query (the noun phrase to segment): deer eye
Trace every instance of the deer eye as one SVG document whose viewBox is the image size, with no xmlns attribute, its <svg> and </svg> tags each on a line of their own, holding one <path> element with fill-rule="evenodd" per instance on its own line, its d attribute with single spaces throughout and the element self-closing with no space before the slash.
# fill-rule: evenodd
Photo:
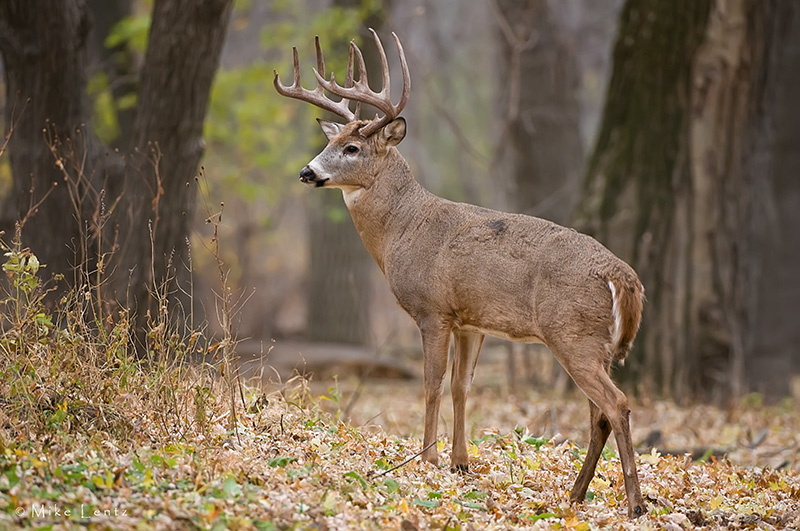
<svg viewBox="0 0 800 531">
<path fill-rule="evenodd" d="M 345 152 L 350 154 L 354 154 L 358 152 L 359 148 L 355 145 L 352 145 L 352 144 L 345 147 Z"/>
</svg>

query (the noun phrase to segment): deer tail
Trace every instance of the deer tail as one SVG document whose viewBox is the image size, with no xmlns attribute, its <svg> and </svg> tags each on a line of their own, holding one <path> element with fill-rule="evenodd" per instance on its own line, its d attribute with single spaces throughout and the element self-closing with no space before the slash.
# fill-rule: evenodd
<svg viewBox="0 0 800 531">
<path fill-rule="evenodd" d="M 616 360 L 623 363 L 632 345 L 640 324 L 644 299 L 644 288 L 636 277 L 632 279 L 609 279 L 608 284 L 612 298 L 612 322 L 610 326 L 611 342 L 611 353 Z"/>
</svg>

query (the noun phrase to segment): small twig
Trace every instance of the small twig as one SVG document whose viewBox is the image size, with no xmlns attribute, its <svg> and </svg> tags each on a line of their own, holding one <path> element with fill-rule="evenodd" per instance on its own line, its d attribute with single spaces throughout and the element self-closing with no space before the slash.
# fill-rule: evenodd
<svg viewBox="0 0 800 531">
<path fill-rule="evenodd" d="M 435 445 L 438 441 L 434 440 L 433 442 L 428 445 L 420 451 L 398 465 L 379 474 L 374 477 L 374 479 L 378 479 L 402 467 L 414 459 L 419 456 L 427 450 Z"/>
<path fill-rule="evenodd" d="M 374 420 L 386 412 L 386 409 L 384 409 L 366 421 L 362 423 L 361 423 L 359 427 L 363 427 L 368 425 Z"/>
<path fill-rule="evenodd" d="M 0 147 L 0 156 L 2 156 L 8 145 L 16 124 L 21 118 L 27 108 L 28 104 L 31 102 L 31 98 L 27 98 L 20 112 L 15 117 L 16 109 L 16 101 L 13 106 L 10 113 L 10 117 L 8 121 L 8 130 L 5 136 L 3 144 Z M 0 29 L 2 29 L 4 25 L 0 24 Z"/>
<path fill-rule="evenodd" d="M 38 209 L 55 189 L 59 183 L 53 182 L 50 187 L 38 201 L 34 202 L 34 193 L 35 189 L 33 185 L 32 185 L 31 189 L 29 207 L 26 213 L 19 222 L 20 227 L 23 227 L 32 216 L 37 213 Z"/>
</svg>

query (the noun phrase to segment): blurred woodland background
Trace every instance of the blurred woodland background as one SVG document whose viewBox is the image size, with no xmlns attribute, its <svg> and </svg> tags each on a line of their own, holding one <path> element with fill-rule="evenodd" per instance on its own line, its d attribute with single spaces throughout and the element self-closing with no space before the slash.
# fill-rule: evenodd
<svg viewBox="0 0 800 531">
<path fill-rule="evenodd" d="M 626 387 L 677 398 L 723 399 L 754 391 L 776 398 L 790 393 L 800 371 L 800 62 L 800 26 L 794 3 L 781 0 L 293 0 L 6 0 L 0 4 L 1 104 L 4 118 L 0 164 L 0 228 L 9 240 L 22 220 L 22 240 L 54 274 L 64 274 L 60 290 L 89 277 L 123 307 L 134 311 L 142 331 L 155 309 L 148 290 L 158 285 L 173 303 L 166 311 L 192 324 L 237 328 L 236 336 L 262 342 L 293 340 L 352 345 L 390 358 L 419 355 L 419 339 L 412 321 L 398 308 L 353 227 L 339 193 L 309 190 L 297 181 L 298 171 L 325 145 L 312 107 L 280 97 L 272 88 L 273 68 L 289 79 L 292 45 L 298 46 L 305 86 L 312 86 L 313 37 L 320 35 L 330 70 L 342 73 L 349 39 L 364 43 L 368 27 L 376 28 L 396 62 L 388 36 L 393 30 L 402 38 L 414 86 L 405 114 L 410 131 L 400 148 L 421 184 L 446 198 L 544 217 L 591 234 L 637 269 L 649 297 L 636 347 L 618 376 Z M 224 269 L 235 322 L 218 324 L 219 267 Z M 509 350 L 509 361 L 531 373 L 542 358 Z M 362 47 L 368 63 L 377 60 L 370 43 Z"/>
</svg>

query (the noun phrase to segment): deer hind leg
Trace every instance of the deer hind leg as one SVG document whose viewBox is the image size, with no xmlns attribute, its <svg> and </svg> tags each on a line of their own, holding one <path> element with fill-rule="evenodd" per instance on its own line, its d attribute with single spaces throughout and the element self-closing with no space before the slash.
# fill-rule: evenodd
<svg viewBox="0 0 800 531">
<path fill-rule="evenodd" d="M 422 459 L 434 464 L 438 464 L 438 450 L 436 446 L 440 400 L 443 390 L 442 386 L 448 361 L 451 327 L 439 323 L 431 325 L 420 325 L 423 345 L 424 368 L 425 422 L 423 445 L 426 449 L 422 454 Z"/>
<path fill-rule="evenodd" d="M 578 386 L 602 413 L 597 425 L 604 415 L 614 433 L 620 455 L 628 504 L 628 515 L 633 518 L 643 515 L 646 510 L 638 479 L 629 423 L 630 410 L 626 396 L 616 386 L 611 379 L 604 364 L 605 352 L 605 347 L 594 340 L 553 349 L 556 356 Z M 593 454 L 602 452 L 602 444 L 592 448 L 592 455 L 588 455 L 584 467 L 592 463 L 592 474 L 587 468 L 585 476 L 582 468 L 578 481 L 588 483 L 591 479 L 597 459 Z M 602 433 L 597 433 L 597 443 Z"/>
<path fill-rule="evenodd" d="M 465 411 L 467 396 L 473 379 L 474 371 L 484 338 L 483 334 L 460 331 L 454 331 L 454 359 L 451 377 L 451 390 L 453 402 L 454 416 L 453 449 L 451 461 L 451 470 L 466 472 L 468 468 L 468 458 L 465 428 Z"/>
<path fill-rule="evenodd" d="M 611 430 L 609 421 L 596 405 L 590 401 L 590 413 L 591 433 L 590 440 L 585 460 L 571 492 L 570 500 L 578 502 L 584 500 L 590 483 L 595 473 L 596 466 Z"/>
</svg>

